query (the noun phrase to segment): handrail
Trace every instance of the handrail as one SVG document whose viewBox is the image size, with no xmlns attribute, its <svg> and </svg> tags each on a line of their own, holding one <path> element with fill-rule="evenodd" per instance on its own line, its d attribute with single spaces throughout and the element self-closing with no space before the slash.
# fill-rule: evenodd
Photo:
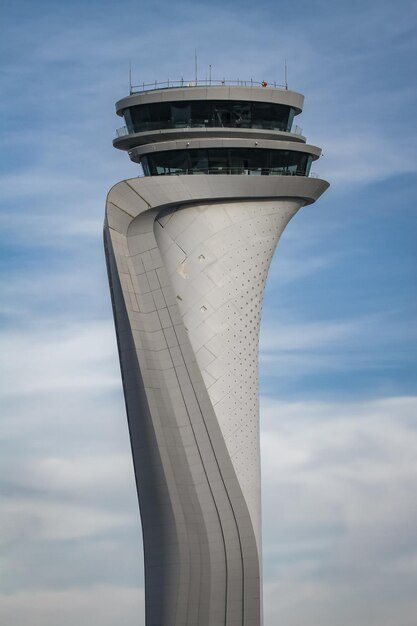
<svg viewBox="0 0 417 626">
<path fill-rule="evenodd" d="M 288 84 L 280 84 L 275 81 L 270 83 L 266 81 L 242 80 L 227 80 L 223 78 L 220 80 L 208 78 L 202 79 L 195 79 L 188 81 L 181 77 L 181 80 L 173 81 L 169 79 L 167 81 L 159 82 L 155 80 L 153 83 L 142 83 L 138 85 L 130 85 L 130 94 L 147 91 L 151 91 L 159 89 L 165 89 L 181 87 L 218 86 L 226 86 L 259 87 L 266 88 L 281 89 L 288 90 Z"/>
<path fill-rule="evenodd" d="M 218 126 L 216 127 L 212 126 L 208 126 L 205 124 L 198 125 L 192 125 L 183 127 L 179 127 L 183 130 L 198 128 L 223 128 L 227 129 L 234 128 L 242 129 L 242 127 L 224 126 L 226 127 Z M 278 129 L 270 128 L 256 128 L 256 130 L 276 130 L 279 132 L 287 132 L 301 136 L 302 134 L 302 128 L 296 125 L 289 131 L 283 131 Z M 130 132 L 126 125 L 116 129 L 116 138 L 118 138 L 130 135 L 136 134 L 136 132 Z M 165 128 L 156 128 L 150 130 L 166 130 Z M 177 127 L 170 127 L 168 130 L 175 130 Z M 151 132 L 147 130 L 148 131 L 137 131 L 138 133 L 145 132 Z M 242 130 L 247 130 L 245 128 Z"/>
<path fill-rule="evenodd" d="M 178 169 L 174 172 L 168 172 L 154 175 L 157 176 L 188 175 L 252 175 L 267 175 L 290 176 L 296 176 L 318 178 L 317 174 L 307 174 L 301 170 L 293 171 L 278 170 L 273 168 L 230 168 L 226 167 L 224 168 Z"/>
</svg>

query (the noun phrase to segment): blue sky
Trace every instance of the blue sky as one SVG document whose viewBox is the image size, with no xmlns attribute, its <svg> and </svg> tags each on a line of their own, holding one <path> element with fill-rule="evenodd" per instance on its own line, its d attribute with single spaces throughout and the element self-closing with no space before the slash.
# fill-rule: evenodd
<svg viewBox="0 0 417 626">
<path fill-rule="evenodd" d="M 143 580 L 138 512 L 101 238 L 106 193 L 116 181 L 138 175 L 137 167 L 110 144 L 121 121 L 114 113 L 114 102 L 127 94 L 129 60 L 135 82 L 193 77 L 195 46 L 202 79 L 212 64 L 212 76 L 282 82 L 284 62 L 287 58 L 289 87 L 306 95 L 305 110 L 297 120 L 309 142 L 323 147 L 324 156 L 313 168 L 332 185 L 316 205 L 301 210 L 287 228 L 279 244 L 267 284 L 261 338 L 265 601 L 265 624 L 325 626 L 415 626 L 417 573 L 417 511 L 415 501 L 417 470 L 416 284 L 417 179 L 416 2 L 363 2 L 234 2 L 101 1 L 56 3 L 5 0 L 2 11 L 0 128 L 1 132 L 1 358 L 2 412 L 0 434 L 0 622 L 6 626 L 143 625 Z"/>
</svg>

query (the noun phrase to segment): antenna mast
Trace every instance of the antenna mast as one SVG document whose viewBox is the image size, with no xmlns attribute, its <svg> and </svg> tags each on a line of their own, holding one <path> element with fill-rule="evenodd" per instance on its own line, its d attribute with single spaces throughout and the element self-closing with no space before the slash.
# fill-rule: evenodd
<svg viewBox="0 0 417 626">
<path fill-rule="evenodd" d="M 285 89 L 288 90 L 287 72 L 287 62 L 285 58 L 284 62 L 284 66 L 285 84 Z"/>
<path fill-rule="evenodd" d="M 197 79 L 198 73 L 197 55 L 197 49 L 195 49 L 195 82 L 197 86 L 198 77 Z"/>
<path fill-rule="evenodd" d="M 131 96 L 132 92 L 132 78 L 131 65 L 131 61 L 129 61 L 129 93 Z"/>
</svg>

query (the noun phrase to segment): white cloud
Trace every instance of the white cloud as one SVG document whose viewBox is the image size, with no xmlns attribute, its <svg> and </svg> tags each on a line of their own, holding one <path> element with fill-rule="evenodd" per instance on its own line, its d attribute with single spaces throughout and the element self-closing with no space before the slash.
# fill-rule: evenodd
<svg viewBox="0 0 417 626">
<path fill-rule="evenodd" d="M 314 626 L 330 626 L 338 615 L 339 626 L 350 626 L 353 618 L 370 614 L 368 623 L 392 626 L 392 606 L 396 606 L 401 626 L 412 626 L 413 600 L 402 595 L 402 587 L 417 583 L 417 547 L 414 540 L 417 517 L 413 496 L 417 472 L 417 432 L 414 419 L 417 413 L 417 398 L 388 398 L 383 400 L 350 402 L 279 402 L 269 399 L 262 399 L 262 438 L 266 617 L 271 621 L 278 618 L 293 626 L 302 626 L 307 619 Z M 68 561 L 50 563 L 54 542 L 62 552 L 65 541 L 71 540 L 71 550 L 74 556 L 86 551 L 87 561 L 96 559 L 90 548 L 101 534 L 112 533 L 112 548 L 99 544 L 102 568 L 110 558 L 124 558 L 131 545 L 121 543 L 127 529 L 137 530 L 138 521 L 128 449 L 122 454 L 97 455 L 108 433 L 96 431 L 96 422 L 91 426 L 97 437 L 90 454 L 71 458 L 72 443 L 67 441 L 65 455 L 41 454 L 24 462 L 21 458 L 12 474 L 14 486 L 4 501 L 1 535 L 6 544 L 22 545 L 27 556 L 23 562 L 31 575 L 23 591 L 13 590 L 0 605 L 0 619 L 8 625 L 11 613 L 15 616 L 14 626 L 26 623 L 53 626 L 59 618 L 59 607 L 72 606 L 64 615 L 87 625 L 91 617 L 90 609 L 100 598 L 104 588 L 95 583 L 99 570 L 89 573 L 90 585 L 82 590 L 72 587 L 65 590 L 37 587 L 37 583 L 52 567 L 58 581 L 64 580 Z M 106 587 L 109 597 L 126 597 L 119 623 L 131 624 L 143 618 L 143 605 L 132 601 L 142 593 L 139 583 L 133 578 L 118 587 Z M 42 563 L 33 551 L 37 544 L 45 556 Z M 133 553 L 131 557 L 139 569 L 140 556 Z M 14 566 L 10 571 L 12 577 L 20 572 Z M 115 619 L 111 610 L 107 619 Z M 116 494 L 124 492 L 122 500 Z"/>
<path fill-rule="evenodd" d="M 42 391 L 68 390 L 114 388 L 120 387 L 120 377 L 117 366 L 117 357 L 115 353 L 115 341 L 114 330 L 111 321 L 107 321 L 60 328 L 46 329 L 40 332 L 17 333 L 13 332 L 0 336 L 0 351 L 8 357 L 1 365 L 1 378 L 5 395 L 27 394 Z"/>
<path fill-rule="evenodd" d="M 144 626 L 144 593 L 142 589 L 102 585 L 66 590 L 49 590 L 40 588 L 32 591 L 0 595 L 0 622 L 6 626 L 51 626 L 59 624 L 59 626 L 91 626 L 96 623 L 102 626 L 129 626 L 133 624 Z"/>
<path fill-rule="evenodd" d="M 409 137 L 399 142 L 396 134 L 390 136 L 381 128 L 370 129 L 366 127 L 359 132 L 349 128 L 345 123 L 344 132 L 340 134 L 340 129 L 331 128 L 331 134 L 328 129 L 320 133 L 320 139 L 323 150 L 323 158 L 317 165 L 316 169 L 320 176 L 336 186 L 344 185 L 367 184 L 400 175 L 417 172 L 416 141 Z"/>
<path fill-rule="evenodd" d="M 413 601 L 408 598 L 398 601 L 408 586 L 417 585 L 417 545 L 415 541 L 417 514 L 413 496 L 417 477 L 417 430 L 414 423 L 417 413 L 417 396 L 360 402 L 307 402 L 289 403 L 266 400 L 262 401 L 262 447 L 264 502 L 264 551 L 266 567 L 266 611 L 295 626 L 309 621 L 312 625 L 332 624 L 337 606 L 339 610 L 338 625 L 350 624 L 354 613 L 364 616 L 361 596 L 368 596 L 368 610 L 374 614 L 367 623 L 392 626 L 391 606 L 395 602 L 401 618 L 396 624 L 411 625 L 410 612 Z"/>
<path fill-rule="evenodd" d="M 273 265 L 273 270 L 268 277 L 268 289 L 285 286 L 297 280 L 302 279 L 325 270 L 331 265 L 335 258 L 330 255 L 326 256 L 322 255 L 312 255 L 305 252 L 302 258 L 296 256 L 295 250 L 290 250 L 283 258 L 279 258 L 277 265 Z M 282 247 L 278 244 L 280 250 Z"/>
<path fill-rule="evenodd" d="M 361 322 L 353 321 L 323 321 L 312 323 L 282 323 L 267 327 L 262 329 L 262 338 L 261 349 L 267 352 L 280 351 L 291 351 L 308 350 L 326 347 L 346 338 L 359 330 Z"/>
<path fill-rule="evenodd" d="M 71 496 L 78 496 L 97 490 L 102 491 L 104 487 L 109 493 L 118 491 L 123 484 L 131 480 L 133 469 L 132 461 L 128 449 L 125 454 L 107 454 L 103 457 L 99 454 L 92 456 L 79 456 L 72 458 L 44 457 L 26 467 L 25 483 L 35 489 L 56 492 L 57 490 L 64 495 Z"/>
<path fill-rule="evenodd" d="M 85 246 L 85 238 L 99 239 L 103 226 L 103 219 L 94 219 L 86 214 L 82 217 L 80 209 L 86 208 L 77 203 L 78 214 L 69 219 L 65 214 L 47 215 L 38 214 L 34 215 L 5 213 L 0 217 L 0 226 L 4 233 L 13 232 L 15 243 L 26 245 L 60 248 L 64 245 L 81 246 L 80 236 Z"/>
<path fill-rule="evenodd" d="M 92 506 L 81 505 L 58 498 L 53 502 L 45 502 L 35 497 L 20 499 L 15 498 L 2 506 L 2 517 L 0 528 L 1 543 L 11 543 L 17 540 L 22 541 L 23 537 L 26 543 L 42 540 L 48 541 L 78 539 L 86 537 L 97 537 L 104 531 L 126 528 L 137 523 L 136 516 L 130 516 L 123 512 L 105 510 Z"/>
<path fill-rule="evenodd" d="M 260 337 L 260 362 L 265 368 L 268 364 L 268 373 L 271 374 L 273 364 L 276 376 L 284 377 L 301 375 L 307 373 L 321 373 L 327 370 L 330 374 L 337 371 L 379 369 L 385 367 L 393 368 L 412 360 L 412 355 L 408 349 L 409 342 L 414 339 L 415 331 L 411 324 L 397 322 L 399 312 L 395 310 L 387 310 L 383 313 L 375 313 L 356 318 L 333 320 L 322 320 L 314 322 L 286 321 L 296 317 L 289 311 L 285 311 L 285 321 L 282 314 L 272 322 L 268 321 L 262 325 Z"/>
</svg>

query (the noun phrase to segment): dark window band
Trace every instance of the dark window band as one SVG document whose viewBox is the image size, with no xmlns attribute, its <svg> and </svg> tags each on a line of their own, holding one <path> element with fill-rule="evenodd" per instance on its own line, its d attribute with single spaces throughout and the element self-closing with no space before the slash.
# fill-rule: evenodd
<svg viewBox="0 0 417 626">
<path fill-rule="evenodd" d="M 156 103 L 135 106 L 125 109 L 123 113 L 129 133 L 143 132 L 162 129 L 198 127 L 252 128 L 276 130 L 290 132 L 295 112 L 294 108 L 280 104 L 242 101 L 217 100 L 219 101 L 184 101 Z"/>
<path fill-rule="evenodd" d="M 196 149 L 163 151 L 143 156 L 141 160 L 145 175 L 149 176 L 177 174 L 207 173 L 220 174 L 241 174 L 245 173 L 267 175 L 295 175 L 308 176 L 310 169 L 312 158 L 309 154 L 296 151 L 259 149 L 253 148 L 211 148 L 209 149 Z"/>
</svg>

